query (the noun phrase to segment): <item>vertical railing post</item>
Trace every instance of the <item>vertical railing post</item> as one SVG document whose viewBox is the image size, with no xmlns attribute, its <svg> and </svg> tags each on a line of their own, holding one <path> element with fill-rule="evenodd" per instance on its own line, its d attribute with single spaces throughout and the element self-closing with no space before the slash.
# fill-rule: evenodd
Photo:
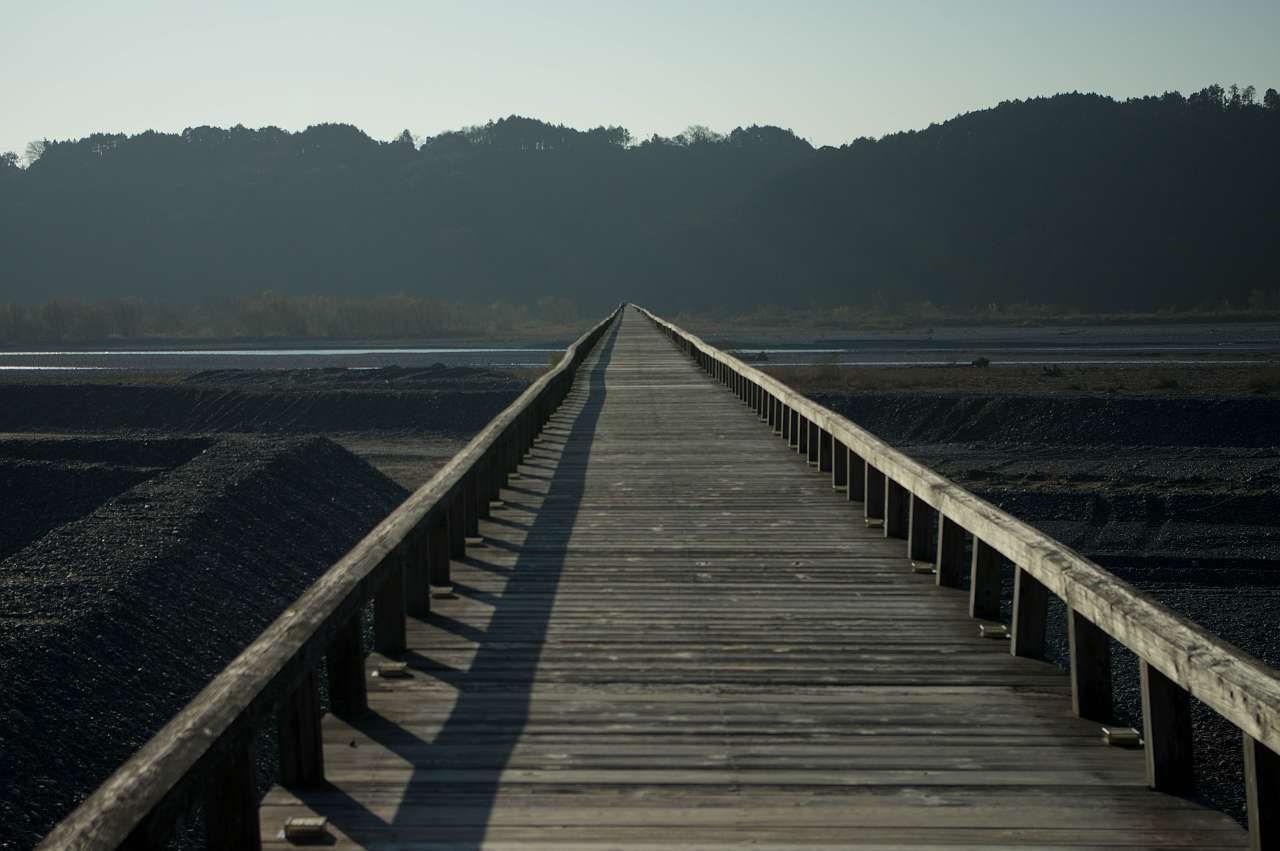
<svg viewBox="0 0 1280 851">
<path fill-rule="evenodd" d="M 846 496 L 848 502 L 861 502 L 865 501 L 866 479 L 866 465 L 862 458 L 851 449 L 847 449 L 847 477 Z"/>
<path fill-rule="evenodd" d="M 364 714 L 368 710 L 365 662 L 362 633 L 362 614 L 358 611 L 351 615 L 343 625 L 339 627 L 327 650 L 326 661 L 330 707 L 335 716 L 343 718 L 353 718 Z"/>
<path fill-rule="evenodd" d="M 906 488 L 894 480 L 885 477 L 884 532 L 885 537 L 908 539 L 909 519 L 909 509 L 910 495 Z"/>
<path fill-rule="evenodd" d="M 970 616 L 974 618 L 998 621 L 1000 617 L 1000 592 L 1001 588 L 1000 565 L 1000 557 L 997 551 L 983 541 L 975 537 L 974 541 L 971 571 L 970 604 Z"/>
<path fill-rule="evenodd" d="M 427 538 L 427 559 L 429 584 L 432 589 L 451 587 L 451 571 L 452 539 L 451 528 L 447 517 L 438 517 L 429 528 Z"/>
<path fill-rule="evenodd" d="M 427 536 L 424 529 L 420 527 L 410 534 L 404 544 L 404 579 L 405 611 L 407 615 L 418 616 L 426 615 L 430 610 L 429 574 L 427 548 Z"/>
<path fill-rule="evenodd" d="M 1138 666 L 1142 689 L 1142 725 L 1147 757 L 1147 785 L 1157 791 L 1178 793 L 1189 792 L 1196 784 L 1196 771 L 1192 756 L 1192 701 L 1183 688 L 1147 663 L 1147 659 L 1140 659 Z"/>
<path fill-rule="evenodd" d="M 913 562 L 929 563 L 934 561 L 934 546 L 938 540 L 933 528 L 937 512 L 927 503 L 913 493 L 910 498 L 908 526 L 908 556 Z"/>
<path fill-rule="evenodd" d="M 1251 851 L 1273 851 L 1280 846 L 1280 755 L 1255 740 L 1247 734 L 1243 734 L 1244 770 Z"/>
<path fill-rule="evenodd" d="M 820 453 L 821 431 L 817 423 L 812 420 L 808 420 L 808 433 L 806 445 L 806 460 L 810 466 L 820 466 Z"/>
<path fill-rule="evenodd" d="M 875 525 L 878 521 L 883 523 L 885 511 L 885 475 L 869 463 L 864 463 L 865 472 L 864 477 L 864 518 L 869 525 Z"/>
<path fill-rule="evenodd" d="M 818 446 L 817 461 L 819 472 L 832 472 L 833 468 L 833 437 L 829 431 L 819 429 L 818 434 Z"/>
<path fill-rule="evenodd" d="M 1112 721 L 1113 702 L 1111 652 L 1110 640 L 1106 633 L 1073 609 L 1067 609 L 1070 672 L 1072 683 L 1073 712 L 1079 717 L 1103 723 Z"/>
<path fill-rule="evenodd" d="M 849 459 L 847 447 L 842 443 L 832 438 L 831 456 L 832 484 L 833 490 L 839 492 L 847 490 L 848 482 L 848 463 Z"/>
<path fill-rule="evenodd" d="M 938 534 L 935 561 L 936 574 L 935 581 L 939 587 L 961 588 L 963 584 L 965 544 L 963 528 L 939 512 L 938 519 Z"/>
<path fill-rule="evenodd" d="M 212 849 L 242 849 L 254 851 L 261 848 L 261 834 L 259 818 L 253 743 L 249 740 L 237 747 L 223 762 L 212 771 L 205 790 L 204 816 L 206 831 L 206 847 Z"/>
<path fill-rule="evenodd" d="M 466 536 L 465 501 L 464 496 L 460 491 L 449 500 L 447 515 L 448 521 L 450 552 L 451 556 L 462 559 L 466 554 Z"/>
<path fill-rule="evenodd" d="M 317 788 L 324 783 L 324 768 L 320 697 L 317 674 L 313 670 L 307 672 L 302 681 L 282 703 L 277 712 L 277 731 L 281 785 L 291 788 Z"/>
<path fill-rule="evenodd" d="M 406 636 L 405 599 L 402 551 L 394 551 L 387 557 L 392 563 L 387 576 L 383 581 L 374 596 L 374 627 L 373 642 L 374 650 L 380 653 L 391 654 L 402 652 L 405 648 Z"/>
<path fill-rule="evenodd" d="M 1190 699 L 1187 692 L 1144 660 L 1140 660 L 1141 697 L 1148 785 L 1154 790 L 1172 793 L 1185 793 L 1194 789 L 1194 772 Z"/>
<path fill-rule="evenodd" d="M 1037 579 L 1020 567 L 1015 567 L 1012 616 L 1011 643 L 1010 650 L 1013 655 L 1030 658 L 1042 658 L 1045 654 L 1049 593 L 1048 589 Z"/>
</svg>

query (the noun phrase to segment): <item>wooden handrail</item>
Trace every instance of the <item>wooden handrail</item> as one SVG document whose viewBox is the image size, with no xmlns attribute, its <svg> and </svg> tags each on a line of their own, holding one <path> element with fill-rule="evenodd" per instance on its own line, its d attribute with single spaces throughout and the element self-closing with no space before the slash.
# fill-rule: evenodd
<svg viewBox="0 0 1280 851">
<path fill-rule="evenodd" d="M 836 454 L 837 444 L 849 453 L 843 463 L 846 488 L 853 489 L 854 465 L 860 461 L 865 485 L 867 517 L 884 521 L 886 534 L 900 536 L 905 525 L 914 532 L 915 516 L 937 512 L 937 584 L 957 586 L 953 561 L 964 544 L 956 529 L 974 536 L 971 613 L 993 619 L 989 602 L 979 599 L 983 593 L 999 595 L 999 573 L 991 580 L 993 551 L 1009 559 L 1016 567 L 1012 652 L 1023 656 L 1043 647 L 1045 589 L 1068 605 L 1073 689 L 1078 714 L 1103 721 L 1110 708 L 1110 663 L 1108 642 L 1091 637 L 1090 630 L 1100 630 L 1134 652 L 1141 661 L 1148 774 L 1151 787 L 1183 792 L 1190 786 L 1190 724 L 1185 697 L 1195 696 L 1240 729 L 1244 736 L 1249 800 L 1256 800 L 1263 787 L 1273 797 L 1279 777 L 1259 777 L 1257 766 L 1265 764 L 1273 775 L 1280 746 L 1280 674 L 1238 648 L 1178 614 L 1060 542 L 975 495 L 849 421 L 775 379 L 642 308 L 637 308 L 708 372 L 728 386 L 800 450 L 821 466 L 823 453 Z M 1250 810 L 1251 834 L 1259 842 L 1259 818 L 1265 817 L 1265 803 Z M 1090 705 L 1090 690 L 1103 692 L 1107 706 L 1100 710 Z M 909 538 L 909 554 L 916 559 L 923 548 Z"/>
<path fill-rule="evenodd" d="M 426 545 L 431 534 L 446 534 L 443 565 L 431 564 L 432 576 L 447 569 L 447 554 L 461 555 L 465 545 L 466 525 L 487 512 L 487 505 L 533 441 L 539 429 L 567 394 L 580 364 L 622 310 L 621 306 L 572 344 L 556 366 L 540 377 L 466 445 L 458 454 L 314 583 L 168 723 L 55 828 L 37 848 L 44 849 L 106 849 L 162 846 L 176 821 L 201 797 L 220 814 L 216 828 L 222 844 L 256 848 L 258 827 L 254 797 L 251 826 L 248 813 L 228 811 L 224 802 L 229 772 L 252 786 L 252 740 L 273 714 L 302 689 L 314 691 L 314 672 L 323 655 L 329 654 L 331 703 L 364 703 L 363 656 L 358 653 L 357 695 L 334 695 L 337 646 L 354 635 L 358 644 L 362 607 L 375 598 L 375 642 L 384 649 L 397 650 L 397 605 L 399 650 L 403 648 L 404 612 L 427 608 L 427 552 L 441 552 L 439 547 Z M 243 802 L 245 789 L 237 787 L 230 795 Z M 341 661 L 351 668 L 349 652 Z"/>
</svg>

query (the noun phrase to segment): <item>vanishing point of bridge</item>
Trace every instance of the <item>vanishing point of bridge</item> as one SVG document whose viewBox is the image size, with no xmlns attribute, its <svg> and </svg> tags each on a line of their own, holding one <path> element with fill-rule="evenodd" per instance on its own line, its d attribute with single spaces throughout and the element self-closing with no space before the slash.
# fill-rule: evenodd
<svg viewBox="0 0 1280 851">
<path fill-rule="evenodd" d="M 213 846 L 294 847 L 310 825 L 323 845 L 380 848 L 984 848 L 1000 846 L 1083 848 L 1248 848 L 1251 837 L 1227 816 L 1180 796 L 1192 783 L 1187 694 L 1209 703 L 1244 729 L 1254 848 L 1275 848 L 1277 674 L 1143 597 L 1082 558 L 927 471 L 840 419 L 633 307 L 589 333 L 565 363 L 331 571 L 179 717 L 47 840 L 48 847 L 153 847 L 192 804 L 204 812 Z M 1142 657 L 1146 747 L 1114 747 L 1101 738 L 1110 711 L 1110 634 Z M 1047 599 L 1055 593 L 1070 604 L 1072 673 L 1042 661 Z M 264 728 L 279 735 L 282 782 L 260 800 L 253 789 L 253 739 Z M 1000 622 L 1000 557 L 1018 565 L 1011 638 L 981 637 Z M 375 653 L 360 650 L 361 610 L 372 599 Z"/>
</svg>

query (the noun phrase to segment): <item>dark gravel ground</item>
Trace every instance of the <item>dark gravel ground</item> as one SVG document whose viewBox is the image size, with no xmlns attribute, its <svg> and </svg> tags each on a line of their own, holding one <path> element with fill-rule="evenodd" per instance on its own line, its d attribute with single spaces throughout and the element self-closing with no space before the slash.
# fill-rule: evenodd
<svg viewBox="0 0 1280 851">
<path fill-rule="evenodd" d="M 0 384 L 0 432 L 65 432 L 150 431 L 161 434 L 223 432 L 285 433 L 352 432 L 356 431 L 473 432 L 481 428 L 528 386 L 528 380 L 516 374 L 474 368 L 441 366 L 427 369 L 219 371 L 169 376 L 169 380 L 137 379 L 127 372 L 86 378 L 77 383 L 10 377 Z"/>
<path fill-rule="evenodd" d="M 6 686 L 0 693 L 0 849 L 29 847 L 184 705 L 303 590 L 402 500 L 406 492 L 358 458 L 323 438 L 221 439 L 170 471 L 155 475 L 107 500 L 86 516 L 57 528 L 0 563 L 0 679 Z M 91 448 L 69 445 L 69 451 L 92 452 Z"/>
<path fill-rule="evenodd" d="M 971 393 L 813 393 L 812 396 L 979 495 L 1078 550 L 1179 613 L 1274 668 L 1280 668 L 1280 430 L 1280 400 L 1261 398 L 1160 398 L 984 396 Z M 1193 700 L 1198 797 L 1243 821 L 1245 814 L 1239 731 Z M 1137 658 L 1113 641 L 1116 720 L 1141 728 Z M 1065 607 L 1055 600 L 1051 614 L 1049 659 L 1066 668 Z M 1013 566 L 1005 564 L 1004 617 L 1010 618 Z"/>
</svg>

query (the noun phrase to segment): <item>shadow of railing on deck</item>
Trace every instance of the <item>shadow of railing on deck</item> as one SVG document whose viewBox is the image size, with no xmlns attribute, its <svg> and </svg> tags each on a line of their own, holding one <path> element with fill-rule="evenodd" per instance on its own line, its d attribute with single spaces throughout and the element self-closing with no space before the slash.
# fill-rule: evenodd
<svg viewBox="0 0 1280 851">
<path fill-rule="evenodd" d="M 360 732 L 415 766 L 389 822 L 332 785 L 314 793 L 299 793 L 302 800 L 352 838 L 428 829 L 433 840 L 459 848 L 478 848 L 485 838 L 501 781 L 528 721 L 534 681 L 568 546 L 583 492 L 590 441 L 606 399 L 605 376 L 620 323 L 616 323 L 600 345 L 597 361 L 584 365 L 577 386 L 587 392 L 582 407 L 564 437 L 558 461 L 543 470 L 549 483 L 542 505 L 528 526 L 503 519 L 499 524 L 514 531 L 524 528 L 528 533 L 519 548 L 497 543 L 494 549 L 517 551 L 514 569 L 486 563 L 480 549 L 470 552 L 466 564 L 508 579 L 500 594 L 483 593 L 462 584 L 454 585 L 458 596 L 493 606 L 492 618 L 483 630 L 434 611 L 423 620 L 451 635 L 478 643 L 471 664 L 464 670 L 412 651 L 401 656 L 415 671 L 454 684 L 459 691 L 453 708 L 434 739 L 428 742 L 374 711 L 351 722 Z M 500 696 L 501 712 L 493 711 Z"/>
</svg>

